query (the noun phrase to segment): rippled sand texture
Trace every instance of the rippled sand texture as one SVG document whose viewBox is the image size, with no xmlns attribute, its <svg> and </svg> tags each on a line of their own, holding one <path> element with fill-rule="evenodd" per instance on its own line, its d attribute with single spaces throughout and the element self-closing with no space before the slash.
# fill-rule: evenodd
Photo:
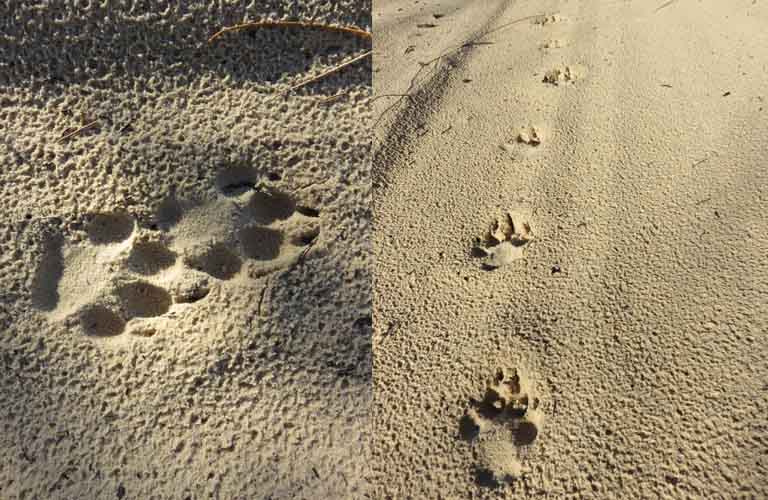
<svg viewBox="0 0 768 500">
<path fill-rule="evenodd" d="M 374 497 L 398 499 L 535 498 L 764 498 L 768 496 L 768 417 L 768 217 L 768 89 L 768 3 L 760 1 L 445 1 L 376 1 L 374 12 L 376 154 L 374 164 L 375 281 L 374 348 Z"/>
<path fill-rule="evenodd" d="M 206 39 L 221 28 L 250 20 L 304 20 L 370 29 L 370 2 L 273 1 L 219 6 L 219 2 L 165 2 L 152 6 L 92 2 L 66 8 L 41 2 L 15 2 L 0 8 L 0 215 L 0 498 L 154 498 L 360 498 L 366 490 L 370 441 L 368 418 L 371 393 L 370 58 L 284 96 L 277 93 L 370 49 L 370 41 L 347 35 L 297 27 L 226 34 L 209 46 Z M 65 135 L 89 123 L 89 127 L 63 140 Z"/>
</svg>

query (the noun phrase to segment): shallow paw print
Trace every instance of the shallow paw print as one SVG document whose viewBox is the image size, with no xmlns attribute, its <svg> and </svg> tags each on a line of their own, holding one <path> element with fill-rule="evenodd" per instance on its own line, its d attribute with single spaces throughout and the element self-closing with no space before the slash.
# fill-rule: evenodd
<svg viewBox="0 0 768 500">
<path fill-rule="evenodd" d="M 501 148 L 509 153 L 514 154 L 516 149 L 518 149 L 513 142 L 515 142 L 520 145 L 530 146 L 531 149 L 535 149 L 542 144 L 542 132 L 538 127 L 532 126 L 526 126 L 521 128 L 513 140 L 505 143 L 501 145 Z"/>
<path fill-rule="evenodd" d="M 565 18 L 559 14 L 547 14 L 534 17 L 532 24 L 540 26 L 545 26 L 563 22 L 565 21 Z"/>
<path fill-rule="evenodd" d="M 540 131 L 537 127 L 533 126 L 528 126 L 522 128 L 518 134 L 517 141 L 520 143 L 526 144 L 533 147 L 537 147 L 541 144 L 542 140 L 542 136 Z"/>
<path fill-rule="evenodd" d="M 561 68 L 555 68 L 547 71 L 544 75 L 543 82 L 556 86 L 573 84 L 578 80 L 584 76 L 584 70 L 581 66 L 573 65 L 566 65 Z"/>
<path fill-rule="evenodd" d="M 566 46 L 565 42 L 559 39 L 550 39 L 541 44 L 541 49 L 545 50 L 550 49 L 557 49 L 562 48 Z"/>
<path fill-rule="evenodd" d="M 127 212 L 113 211 L 88 215 L 85 231 L 87 238 L 66 244 L 61 237 L 53 238 L 54 244 L 43 242 L 43 254 L 32 290 L 33 297 L 37 297 L 38 307 L 52 321 L 64 320 L 73 325 L 78 324 L 85 335 L 96 340 L 121 336 L 136 318 L 155 318 L 168 312 L 173 302 L 171 295 L 163 287 L 140 278 L 153 276 L 173 266 L 176 261 L 176 254 L 168 248 L 159 235 L 138 229 L 135 219 Z M 77 319 L 74 324 L 68 319 Z"/>
<path fill-rule="evenodd" d="M 527 449 L 535 442 L 541 431 L 544 420 L 544 414 L 539 408 L 540 401 L 535 395 L 533 386 L 524 373 L 517 369 L 509 370 L 499 369 L 494 378 L 488 385 L 483 400 L 470 400 L 470 405 L 460 422 L 459 430 L 461 437 L 472 444 L 477 470 L 478 480 L 481 484 L 494 485 L 505 482 L 511 482 L 520 477 L 527 470 L 524 464 L 527 454 Z"/>
<path fill-rule="evenodd" d="M 476 238 L 473 250 L 475 256 L 484 258 L 483 267 L 489 270 L 510 264 L 515 261 L 523 258 L 527 247 L 533 239 L 533 234 L 530 226 L 521 213 L 513 212 L 507 212 L 502 216 L 495 219 L 483 238 Z"/>
</svg>

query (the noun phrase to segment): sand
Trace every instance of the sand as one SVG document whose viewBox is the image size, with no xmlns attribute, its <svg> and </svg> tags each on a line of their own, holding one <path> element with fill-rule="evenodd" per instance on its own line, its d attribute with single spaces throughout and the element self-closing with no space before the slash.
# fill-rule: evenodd
<svg viewBox="0 0 768 500">
<path fill-rule="evenodd" d="M 370 2 L 160 2 L 149 8 L 138 2 L 5 3 L 0 10 L 0 313 L 0 499 L 235 499 L 359 498 L 366 492 L 370 446 L 371 360 L 370 57 L 285 96 L 276 93 L 369 50 L 371 42 L 353 36 L 299 28 L 228 33 L 209 46 L 205 41 L 222 27 L 255 20 L 297 20 L 370 29 Z M 63 136 L 88 124 L 88 128 L 62 140 Z"/>
<path fill-rule="evenodd" d="M 536 498 L 765 498 L 768 494 L 768 398 L 768 241 L 767 150 L 768 4 L 760 1 L 486 1 L 482 2 L 393 0 L 374 3 L 374 74 L 376 134 L 374 169 L 374 320 L 373 497 L 397 499 Z"/>
</svg>

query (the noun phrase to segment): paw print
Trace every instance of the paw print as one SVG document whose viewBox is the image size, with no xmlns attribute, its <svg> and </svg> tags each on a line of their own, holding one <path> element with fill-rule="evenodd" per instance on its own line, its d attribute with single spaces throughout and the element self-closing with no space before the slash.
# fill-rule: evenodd
<svg viewBox="0 0 768 500">
<path fill-rule="evenodd" d="M 133 337 L 151 337 L 172 321 L 171 309 L 189 306 L 207 297 L 213 286 L 224 286 L 229 281 L 257 278 L 297 262 L 320 235 L 319 210 L 298 205 L 292 196 L 277 189 L 256 184 L 255 170 L 237 169 L 223 172 L 219 177 L 219 196 L 205 203 L 194 203 L 169 197 L 155 212 L 153 224 L 142 229 L 132 215 L 121 211 L 95 213 L 86 218 L 85 233 L 79 240 L 64 242 L 61 235 L 53 235 L 45 246 L 32 291 L 33 302 L 52 321 L 65 321 L 93 339 L 115 338 L 128 331 Z"/>
<path fill-rule="evenodd" d="M 515 212 L 508 212 L 493 220 L 489 229 L 482 239 L 476 238 L 473 254 L 479 257 L 484 257 L 483 267 L 490 270 L 506 265 L 524 257 L 525 250 L 533 238 L 531 227 L 522 214 Z"/>
<path fill-rule="evenodd" d="M 539 399 L 535 396 L 532 384 L 521 371 L 499 369 L 495 377 L 488 385 L 483 400 L 471 400 L 470 405 L 460 422 L 460 435 L 472 444 L 479 482 L 486 485 L 495 485 L 511 482 L 522 476 L 526 469 L 524 465 L 527 450 L 534 442 L 540 433 L 544 419 L 544 415 L 539 408 Z"/>
<path fill-rule="evenodd" d="M 558 86 L 562 85 L 573 84 L 583 76 L 584 70 L 581 66 L 571 65 L 566 65 L 561 68 L 555 68 L 548 71 L 544 74 L 543 82 L 553 85 Z"/>
</svg>

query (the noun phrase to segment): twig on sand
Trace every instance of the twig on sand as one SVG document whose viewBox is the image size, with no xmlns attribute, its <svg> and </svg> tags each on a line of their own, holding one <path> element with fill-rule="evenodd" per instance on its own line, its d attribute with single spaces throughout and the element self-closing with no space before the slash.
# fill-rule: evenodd
<svg viewBox="0 0 768 500">
<path fill-rule="evenodd" d="M 333 32 L 349 34 L 368 40 L 372 40 L 372 34 L 359 28 L 351 27 L 333 26 L 309 22 L 293 21 L 265 21 L 263 22 L 253 22 L 245 23 L 223 28 L 208 39 L 208 43 L 211 43 L 226 33 L 238 31 L 246 29 L 273 28 L 303 28 L 316 29 Z"/>
<path fill-rule="evenodd" d="M 365 58 L 372 54 L 372 51 L 367 51 L 361 55 L 338 65 L 314 77 L 310 78 L 290 87 L 286 90 L 282 91 L 277 94 L 279 96 L 287 94 L 302 87 L 319 80 L 329 75 L 339 71 L 345 67 Z"/>
<path fill-rule="evenodd" d="M 488 45 L 492 45 L 496 42 L 484 41 L 477 41 L 475 42 L 467 42 L 461 46 L 463 48 L 475 46 Z"/>
<path fill-rule="evenodd" d="M 267 278 L 265 282 L 264 286 L 261 292 L 260 298 L 258 304 L 257 310 L 259 317 L 263 316 L 262 309 L 262 305 L 269 288 L 269 278 Z"/>
<path fill-rule="evenodd" d="M 491 30 L 485 32 L 457 46 L 452 47 L 427 62 L 419 63 L 421 67 L 411 79 L 409 85 L 404 94 L 394 94 L 407 97 L 412 101 L 412 94 L 419 83 L 419 77 L 424 69 L 431 66 L 445 57 L 463 49 L 481 45 L 488 45 L 495 42 L 481 40 L 492 34 L 528 20 L 540 17 L 542 14 L 537 14 L 516 19 Z M 378 117 L 374 123 L 373 128 L 377 128 L 379 123 L 388 112 L 396 107 L 402 101 L 402 97 L 388 106 Z M 373 100 L 385 96 L 376 96 Z"/>
<path fill-rule="evenodd" d="M 668 1 L 659 7 L 653 12 L 656 13 L 665 8 L 671 5 L 677 1 L 678 0 L 670 0 Z"/>
<path fill-rule="evenodd" d="M 217 39 L 226 33 L 239 31 L 247 29 L 276 28 L 292 28 L 315 29 L 332 32 L 348 34 L 371 41 L 373 36 L 370 32 L 354 27 L 333 26 L 309 22 L 295 21 L 264 21 L 262 22 L 251 22 L 239 24 L 223 28 L 208 39 L 208 44 L 212 43 Z M 291 87 L 283 92 L 279 92 L 278 95 L 284 95 L 308 84 L 315 82 L 348 66 L 372 54 L 371 50 L 351 60 L 338 65 L 327 71 L 315 77 L 311 78 Z"/>
<path fill-rule="evenodd" d="M 373 97 L 370 102 L 373 102 L 381 98 L 388 97 L 405 97 L 411 100 L 411 96 L 408 94 L 380 94 L 380 95 Z"/>
<path fill-rule="evenodd" d="M 695 162 L 692 166 L 692 167 L 696 167 L 701 164 L 711 159 L 711 156 L 708 156 L 704 158 Z"/>
<path fill-rule="evenodd" d="M 94 120 L 75 130 L 64 135 L 57 140 L 57 142 L 61 142 L 80 133 L 85 130 L 90 128 L 97 124 L 98 120 Z"/>
<path fill-rule="evenodd" d="M 346 96 L 348 94 L 345 92 L 341 92 L 336 94 L 322 99 L 320 102 L 324 104 L 336 101 Z"/>
<path fill-rule="evenodd" d="M 315 237 L 302 251 L 297 261 L 299 266 L 301 266 L 305 261 L 308 253 L 316 242 L 317 238 Z"/>
</svg>

